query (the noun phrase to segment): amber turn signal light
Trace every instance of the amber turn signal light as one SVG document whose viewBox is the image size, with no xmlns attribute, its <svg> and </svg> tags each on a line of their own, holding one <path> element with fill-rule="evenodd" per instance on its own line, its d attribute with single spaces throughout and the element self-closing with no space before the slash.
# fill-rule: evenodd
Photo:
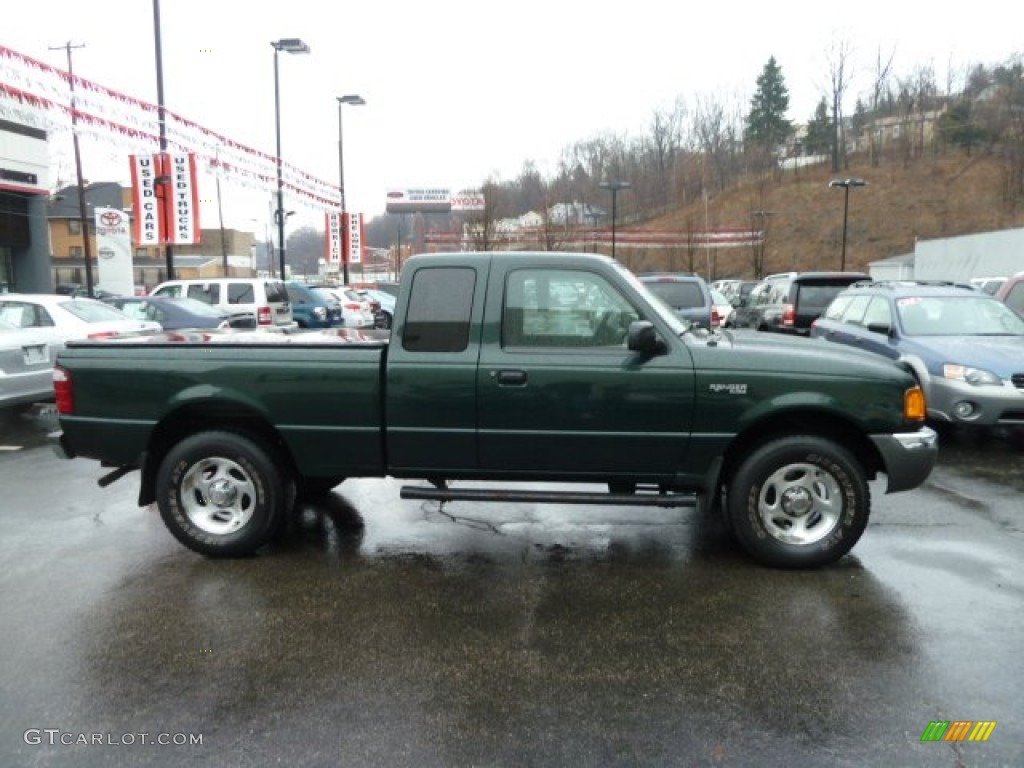
<svg viewBox="0 0 1024 768">
<path fill-rule="evenodd" d="M 905 390 L 903 411 L 904 417 L 909 420 L 921 421 L 925 420 L 927 411 L 925 396 L 922 389 L 918 385 Z"/>
</svg>

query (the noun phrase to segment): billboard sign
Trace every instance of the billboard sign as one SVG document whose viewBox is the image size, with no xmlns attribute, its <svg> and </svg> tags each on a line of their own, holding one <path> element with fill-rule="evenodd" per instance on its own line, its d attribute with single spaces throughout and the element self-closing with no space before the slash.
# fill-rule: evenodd
<svg viewBox="0 0 1024 768">
<path fill-rule="evenodd" d="M 485 210 L 485 196 L 481 191 L 475 190 L 465 190 L 454 195 L 451 199 L 451 211 L 464 211 L 479 212 Z"/>
<path fill-rule="evenodd" d="M 387 191 L 386 213 L 446 212 L 452 210 L 452 198 L 451 191 L 446 188 L 406 188 Z"/>
</svg>

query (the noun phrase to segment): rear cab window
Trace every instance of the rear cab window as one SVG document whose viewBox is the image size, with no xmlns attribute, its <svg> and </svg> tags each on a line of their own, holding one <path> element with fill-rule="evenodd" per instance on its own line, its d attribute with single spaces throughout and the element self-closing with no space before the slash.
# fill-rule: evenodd
<svg viewBox="0 0 1024 768">
<path fill-rule="evenodd" d="M 476 279 L 476 271 L 470 268 L 458 267 L 431 267 L 418 270 L 414 275 L 402 338 L 403 349 L 412 352 L 461 352 L 467 348 L 469 340 L 472 308 Z"/>
</svg>

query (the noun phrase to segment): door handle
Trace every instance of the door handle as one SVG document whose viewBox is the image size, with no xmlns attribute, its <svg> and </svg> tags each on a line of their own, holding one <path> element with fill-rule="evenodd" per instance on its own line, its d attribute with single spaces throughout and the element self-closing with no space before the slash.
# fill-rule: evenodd
<svg viewBox="0 0 1024 768">
<path fill-rule="evenodd" d="M 499 386 L 526 386 L 528 377 L 526 372 L 521 370 L 500 370 L 502 371 L 492 372 L 492 376 L 496 377 Z"/>
</svg>

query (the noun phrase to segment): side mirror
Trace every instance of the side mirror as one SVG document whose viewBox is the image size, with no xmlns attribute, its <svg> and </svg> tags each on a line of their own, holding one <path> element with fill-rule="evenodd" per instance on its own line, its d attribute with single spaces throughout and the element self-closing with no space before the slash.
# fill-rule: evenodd
<svg viewBox="0 0 1024 768">
<path fill-rule="evenodd" d="M 630 323 L 627 338 L 627 350 L 651 356 L 667 353 L 667 344 L 658 336 L 652 322 L 641 320 Z"/>
<path fill-rule="evenodd" d="M 890 324 L 878 322 L 867 323 L 866 329 L 870 332 L 882 334 L 888 336 L 892 334 L 892 328 Z"/>
</svg>

